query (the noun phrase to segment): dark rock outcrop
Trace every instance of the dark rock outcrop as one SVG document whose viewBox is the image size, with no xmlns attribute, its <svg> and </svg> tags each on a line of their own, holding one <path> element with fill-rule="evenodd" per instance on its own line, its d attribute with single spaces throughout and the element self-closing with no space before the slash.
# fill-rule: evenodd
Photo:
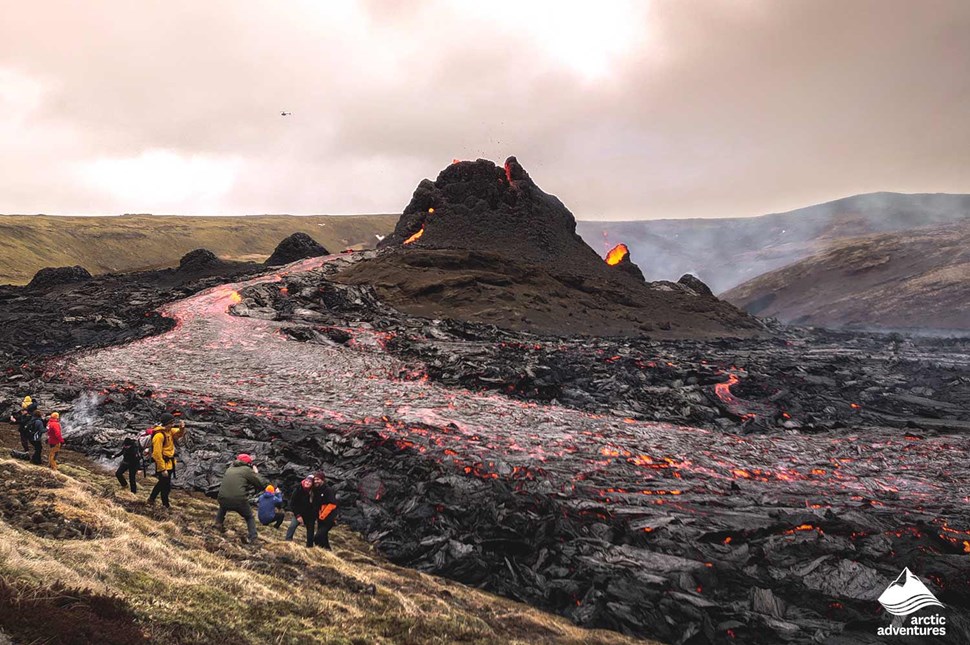
<svg viewBox="0 0 970 645">
<path fill-rule="evenodd" d="M 213 268 L 221 265 L 222 261 L 213 253 L 206 249 L 197 249 L 188 253 L 180 259 L 179 271 L 195 272 Z"/>
<path fill-rule="evenodd" d="M 712 290 L 701 280 L 697 277 L 691 274 L 684 274 L 677 282 L 699 295 L 714 297 Z"/>
<path fill-rule="evenodd" d="M 291 235 L 282 241 L 276 248 L 273 253 L 264 263 L 268 266 L 280 266 L 308 258 L 329 255 L 330 252 L 308 235 L 299 231 Z"/>
<path fill-rule="evenodd" d="M 502 168 L 487 160 L 456 162 L 444 169 L 435 181 L 425 179 L 419 184 L 394 231 L 379 244 L 379 248 L 404 245 L 420 248 L 462 249 L 496 252 L 518 261 L 537 264 L 561 273 L 608 276 L 606 263 L 576 234 L 576 219 L 559 199 L 542 191 L 514 157 L 509 157 Z"/>
<path fill-rule="evenodd" d="M 92 279 L 92 275 L 84 268 L 80 266 L 67 267 L 45 268 L 37 272 L 26 288 L 33 290 L 48 289 L 58 286 L 85 282 Z"/>
</svg>

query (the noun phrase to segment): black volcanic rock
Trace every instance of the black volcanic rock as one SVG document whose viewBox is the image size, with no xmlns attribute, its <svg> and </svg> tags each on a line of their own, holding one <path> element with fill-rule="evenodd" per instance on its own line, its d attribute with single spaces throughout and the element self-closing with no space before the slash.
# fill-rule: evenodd
<svg viewBox="0 0 970 645">
<path fill-rule="evenodd" d="M 712 291 L 702 280 L 691 274 L 684 274 L 678 281 L 678 283 L 685 286 L 699 295 L 715 297 Z"/>
<path fill-rule="evenodd" d="M 268 266 L 277 266 L 287 264 L 308 258 L 329 255 L 329 251 L 305 233 L 299 232 L 291 235 L 282 241 L 276 248 L 273 253 L 264 263 Z"/>
<path fill-rule="evenodd" d="M 67 267 L 45 268 L 37 272 L 31 281 L 27 286 L 28 289 L 47 289 L 62 285 L 80 283 L 85 282 L 92 279 L 92 275 L 84 268 L 80 266 Z"/>
<path fill-rule="evenodd" d="M 419 184 L 393 233 L 379 244 L 380 248 L 404 245 L 415 248 L 464 249 L 499 253 L 520 261 L 537 264 L 563 273 L 606 276 L 607 264 L 576 234 L 576 219 L 559 199 L 542 191 L 514 157 L 510 157 L 502 168 L 487 160 L 456 162 L 444 169 L 433 182 L 426 179 Z M 407 242 L 422 230 L 420 237 Z"/>
<path fill-rule="evenodd" d="M 196 272 L 220 266 L 222 262 L 215 254 L 206 249 L 197 249 L 188 253 L 181 258 L 178 271 Z"/>
</svg>

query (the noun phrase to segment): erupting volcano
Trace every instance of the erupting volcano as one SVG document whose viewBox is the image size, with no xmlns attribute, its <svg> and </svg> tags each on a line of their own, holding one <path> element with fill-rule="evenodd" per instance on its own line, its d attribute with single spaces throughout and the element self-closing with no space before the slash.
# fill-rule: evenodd
<svg viewBox="0 0 970 645">
<path fill-rule="evenodd" d="M 501 167 L 488 160 L 456 161 L 441 171 L 436 180 L 421 180 L 392 234 L 378 244 L 384 254 L 353 267 L 341 279 L 352 283 L 375 285 L 382 298 L 402 310 L 419 315 L 488 322 L 507 328 L 557 334 L 592 333 L 601 335 L 718 336 L 747 336 L 761 331 L 757 322 L 735 308 L 712 297 L 698 300 L 698 291 L 674 282 L 647 284 L 624 244 L 616 247 L 604 261 L 576 232 L 576 219 L 559 199 L 541 190 L 515 158 L 510 156 Z"/>
</svg>

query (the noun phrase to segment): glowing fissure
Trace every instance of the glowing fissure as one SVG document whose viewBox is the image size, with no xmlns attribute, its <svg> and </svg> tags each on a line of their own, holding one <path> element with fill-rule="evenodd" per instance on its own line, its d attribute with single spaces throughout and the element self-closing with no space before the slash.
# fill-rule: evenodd
<svg viewBox="0 0 970 645">
<path fill-rule="evenodd" d="M 424 226 L 422 226 L 421 229 L 412 235 L 402 243 L 406 245 L 411 244 L 421 238 L 424 233 Z"/>
<path fill-rule="evenodd" d="M 629 255 L 629 251 L 626 245 L 621 243 L 612 248 L 607 254 L 605 258 L 606 263 L 612 266 L 619 264 L 623 259 Z"/>
</svg>

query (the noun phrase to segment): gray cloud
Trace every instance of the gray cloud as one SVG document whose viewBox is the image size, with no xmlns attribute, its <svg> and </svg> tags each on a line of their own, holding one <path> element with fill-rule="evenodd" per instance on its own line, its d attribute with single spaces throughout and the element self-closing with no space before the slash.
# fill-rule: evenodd
<svg viewBox="0 0 970 645">
<path fill-rule="evenodd" d="M 230 213 L 398 212 L 421 177 L 434 175 L 453 158 L 518 156 L 541 186 L 559 196 L 580 218 L 601 219 L 747 215 L 792 208 L 861 191 L 970 192 L 970 5 L 962 0 L 892 0 L 756 2 L 752 1 L 567 3 L 550 1 L 465 3 L 449 0 L 409 3 L 392 1 L 236 0 L 75 3 L 54 1 L 8 4 L 0 31 L 0 212 L 97 213 L 137 212 Z"/>
</svg>

